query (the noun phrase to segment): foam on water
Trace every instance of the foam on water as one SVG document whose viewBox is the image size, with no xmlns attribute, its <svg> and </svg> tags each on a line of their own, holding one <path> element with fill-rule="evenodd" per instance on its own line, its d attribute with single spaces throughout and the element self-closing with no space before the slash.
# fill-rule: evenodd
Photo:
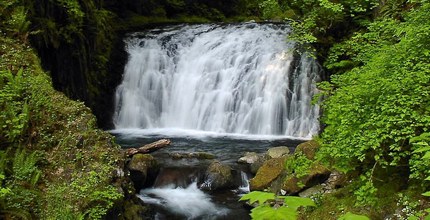
<svg viewBox="0 0 430 220">
<path fill-rule="evenodd" d="M 171 212 L 185 217 L 188 219 L 214 219 L 218 217 L 228 215 L 228 209 L 215 205 L 211 200 L 210 196 L 206 194 L 198 188 L 195 182 L 185 188 L 178 187 L 176 188 L 172 185 L 161 188 L 142 189 L 138 197 L 146 203 L 161 206 Z"/>
</svg>

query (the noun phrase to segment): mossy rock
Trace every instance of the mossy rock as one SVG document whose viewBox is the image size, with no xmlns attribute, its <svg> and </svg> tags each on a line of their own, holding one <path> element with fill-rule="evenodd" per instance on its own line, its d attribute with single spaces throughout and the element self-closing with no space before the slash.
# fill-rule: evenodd
<svg viewBox="0 0 430 220">
<path fill-rule="evenodd" d="M 310 140 L 300 144 L 296 147 L 295 152 L 296 153 L 300 152 L 304 154 L 308 159 L 312 160 L 315 158 L 315 154 L 317 150 L 320 146 L 318 142 L 314 140 Z"/>
<path fill-rule="evenodd" d="M 147 206 L 146 206 L 141 202 L 134 201 L 132 200 L 127 200 L 129 201 L 125 201 L 123 215 L 118 219 L 123 220 L 133 220 L 152 219 L 152 210 Z"/>
<path fill-rule="evenodd" d="M 148 176 L 155 176 L 155 174 L 158 170 L 158 164 L 154 157 L 148 154 L 135 154 L 130 161 L 127 166 L 130 172 L 130 177 L 133 182 L 136 189 L 138 191 L 144 187 L 145 187 L 147 180 Z"/>
<path fill-rule="evenodd" d="M 269 187 L 270 187 L 271 183 L 280 176 L 285 169 L 285 164 L 287 157 L 284 157 L 280 158 L 274 158 L 270 159 L 265 162 L 264 163 L 257 172 L 256 176 L 250 180 L 250 186 L 251 190 L 263 190 Z"/>
<path fill-rule="evenodd" d="M 218 161 L 213 161 L 209 166 L 206 171 L 206 174 L 205 183 L 203 183 L 202 188 L 209 190 L 223 189 L 231 187 L 233 184 L 233 179 L 232 170 L 229 165 L 222 164 L 222 163 Z"/>
<path fill-rule="evenodd" d="M 315 162 L 310 169 L 309 174 L 301 177 L 297 177 L 293 174 L 288 176 L 284 181 L 282 188 L 288 194 L 295 194 L 303 190 L 304 189 L 309 188 L 322 183 L 326 181 L 329 177 L 331 172 L 325 167 L 319 163 Z"/>
</svg>

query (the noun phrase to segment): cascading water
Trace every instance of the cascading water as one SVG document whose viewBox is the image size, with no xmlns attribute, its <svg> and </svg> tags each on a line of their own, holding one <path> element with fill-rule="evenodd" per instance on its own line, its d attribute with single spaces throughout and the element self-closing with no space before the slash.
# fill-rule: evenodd
<svg viewBox="0 0 430 220">
<path fill-rule="evenodd" d="M 231 25 L 200 25 L 173 27 L 134 34 L 126 40 L 129 59 L 125 69 L 123 80 L 116 93 L 116 111 L 114 117 L 115 129 L 134 128 L 150 129 L 163 128 L 171 128 L 240 134 L 277 135 L 308 138 L 317 133 L 319 128 L 318 118 L 319 106 L 310 104 L 312 97 L 316 92 L 315 82 L 319 81 L 318 68 L 314 60 L 304 55 L 294 55 L 294 44 L 286 42 L 286 36 L 289 31 L 288 25 L 247 23 Z"/>
</svg>

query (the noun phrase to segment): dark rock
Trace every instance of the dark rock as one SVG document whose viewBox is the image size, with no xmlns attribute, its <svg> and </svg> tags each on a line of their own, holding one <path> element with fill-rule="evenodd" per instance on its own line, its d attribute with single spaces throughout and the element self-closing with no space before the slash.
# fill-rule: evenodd
<svg viewBox="0 0 430 220">
<path fill-rule="evenodd" d="M 251 172 L 252 174 L 256 174 L 258 170 L 268 158 L 267 155 L 263 154 L 258 154 L 254 152 L 246 152 L 244 156 L 240 158 L 238 158 L 240 159 L 236 162 L 244 164 L 248 164 Z"/>
<path fill-rule="evenodd" d="M 142 202 L 137 200 L 126 200 L 124 204 L 124 210 L 122 216 L 117 219 L 124 220 L 148 220 L 153 219 L 152 214 L 153 216 L 152 210 Z"/>
<path fill-rule="evenodd" d="M 228 165 L 223 164 L 218 161 L 213 161 L 209 166 L 206 171 L 205 180 L 204 182 L 201 186 L 202 189 L 209 190 L 224 189 L 232 187 L 233 183 L 233 179 L 232 170 Z"/>
<path fill-rule="evenodd" d="M 204 152 L 193 152 L 189 153 L 185 152 L 174 152 L 176 153 L 171 153 L 169 154 L 172 159 L 215 159 L 216 157 L 212 154 Z"/>
<path fill-rule="evenodd" d="M 130 172 L 130 177 L 135 187 L 136 191 L 138 191 L 147 185 L 147 181 L 148 177 L 154 177 L 155 175 L 158 171 L 158 164 L 154 157 L 148 154 L 137 154 L 132 157 L 132 158 L 127 167 Z"/>
<path fill-rule="evenodd" d="M 285 178 L 285 180 L 282 186 L 282 190 L 286 191 L 287 194 L 294 194 L 298 193 L 304 189 L 309 188 L 322 183 L 326 181 L 330 175 L 330 171 L 325 167 L 318 163 L 314 163 L 314 164 L 310 169 L 309 174 L 306 175 L 302 177 L 297 177 L 294 175 L 290 175 Z"/>
<path fill-rule="evenodd" d="M 200 176 L 201 170 L 193 168 L 185 167 L 165 167 L 160 169 L 160 171 L 155 181 L 154 186 L 155 187 L 163 187 L 169 185 L 173 185 L 176 187 L 180 187 L 185 188 L 195 181 L 200 181 L 201 177 Z"/>
</svg>

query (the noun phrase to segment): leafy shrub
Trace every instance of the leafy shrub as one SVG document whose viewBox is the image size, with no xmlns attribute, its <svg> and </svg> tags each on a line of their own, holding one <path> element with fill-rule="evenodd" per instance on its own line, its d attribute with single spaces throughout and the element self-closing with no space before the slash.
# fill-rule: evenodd
<svg viewBox="0 0 430 220">
<path fill-rule="evenodd" d="M 359 195 L 363 192 L 374 192 L 374 167 L 402 167 L 407 166 L 411 167 L 410 178 L 423 181 L 428 171 L 418 167 L 424 165 L 419 157 L 414 154 L 415 147 L 409 143 L 412 138 L 428 130 L 430 125 L 430 111 L 428 107 L 430 103 L 430 52 L 430 23 L 428 19 L 429 3 L 423 3 L 421 7 L 404 15 L 406 21 L 400 22 L 386 19 L 373 22 L 369 32 L 354 40 L 365 39 L 369 44 L 364 46 L 353 46 L 360 53 L 351 60 L 361 62 L 363 66 L 356 67 L 340 75 L 335 75 L 331 77 L 332 89 L 327 92 L 332 95 L 325 100 L 323 122 L 327 125 L 321 137 L 323 143 L 319 153 L 319 160 L 327 162 L 340 171 L 347 172 L 360 170 L 362 174 L 362 183 L 356 194 L 362 198 L 361 204 L 372 204 L 371 195 Z M 388 32 L 396 35 L 377 39 L 379 35 L 386 36 Z"/>
<path fill-rule="evenodd" d="M 315 206 L 315 204 L 312 200 L 308 198 L 304 198 L 293 196 L 277 196 L 273 193 L 262 192 L 258 191 L 254 191 L 245 195 L 240 199 L 241 201 L 248 200 L 251 205 L 257 203 L 258 206 L 251 210 L 251 214 L 252 219 L 259 220 L 271 219 L 272 220 L 293 220 L 297 219 L 298 213 L 298 209 L 301 207 Z M 282 202 L 281 206 L 277 205 L 273 206 L 274 201 Z"/>
</svg>

